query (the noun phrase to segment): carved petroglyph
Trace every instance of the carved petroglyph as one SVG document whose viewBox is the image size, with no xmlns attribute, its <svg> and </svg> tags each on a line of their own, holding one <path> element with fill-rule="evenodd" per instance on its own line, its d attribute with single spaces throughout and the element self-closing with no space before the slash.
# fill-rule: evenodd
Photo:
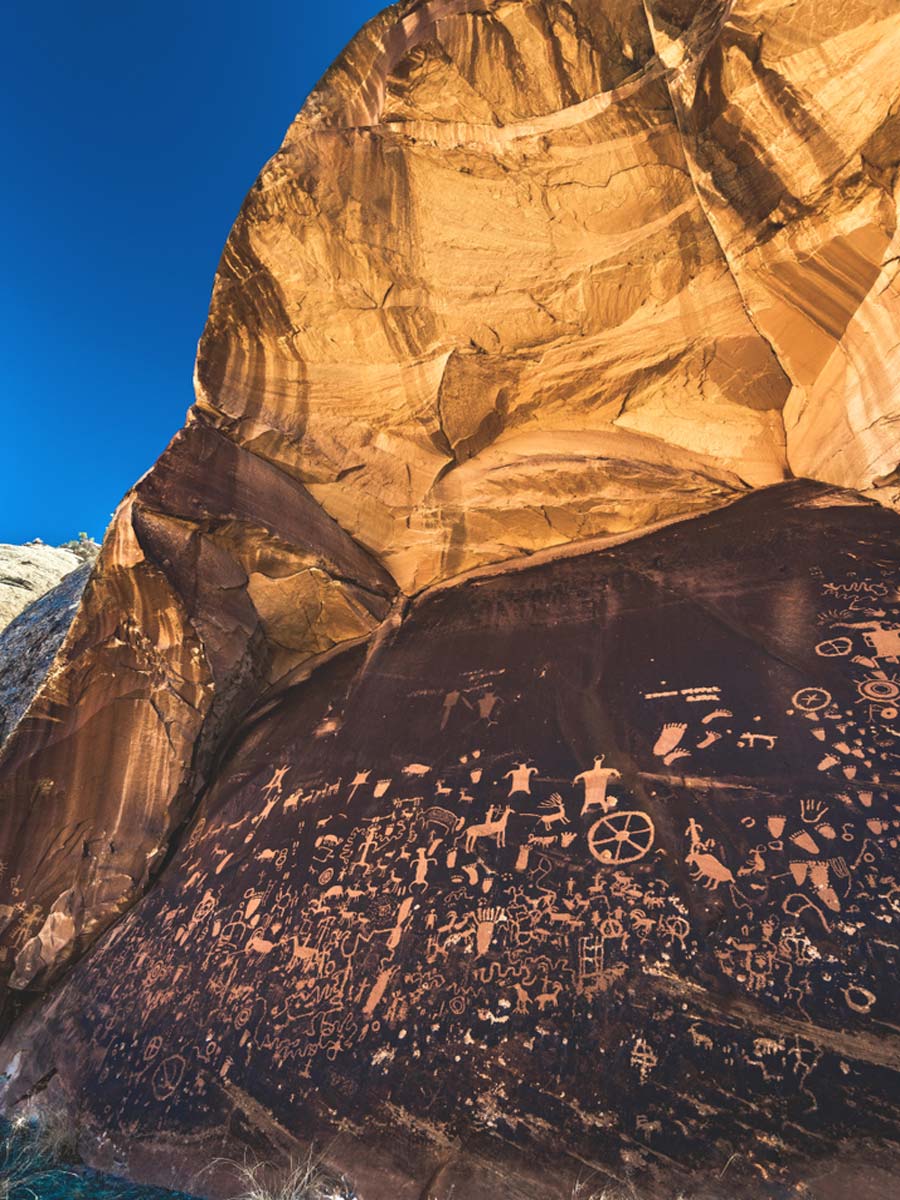
<svg viewBox="0 0 900 1200">
<path fill-rule="evenodd" d="M 512 796 L 518 793 L 531 794 L 531 778 L 538 773 L 536 768 L 525 763 L 519 763 L 516 767 L 509 771 L 503 776 L 503 780 L 510 779 L 509 795 Z"/>
<path fill-rule="evenodd" d="M 738 1080 L 745 1103 L 765 1105 L 782 1092 L 810 1111 L 830 1111 L 841 1086 L 855 1105 L 865 1063 L 821 1049 L 814 1038 L 895 1020 L 895 1000 L 884 982 L 897 959 L 900 736 L 893 734 L 894 670 L 863 637 L 874 630 L 836 626 L 870 619 L 827 598 L 814 609 L 790 654 L 749 671 L 746 640 L 738 640 L 730 664 L 717 642 L 714 682 L 661 659 L 668 635 L 652 647 L 656 660 L 602 680 L 623 710 L 575 699 L 544 661 L 491 677 L 442 665 L 437 682 L 419 695 L 397 669 L 381 706 L 392 715 L 383 743 L 352 727 L 331 692 L 303 726 L 286 700 L 285 732 L 249 752 L 206 800 L 171 869 L 90 963 L 90 988 L 77 1007 L 107 1079 L 119 1081 L 124 1119 L 208 1101 L 222 1082 L 278 1081 L 264 1099 L 287 1118 L 320 1095 L 347 1122 L 370 1071 L 392 1106 L 449 1129 L 463 1094 L 474 1120 L 543 1120 L 516 1080 L 553 1077 L 554 1101 L 573 1124 L 643 1139 L 668 1154 L 683 1139 L 704 1139 L 723 1102 L 716 1080 Z M 27 945 L 48 919 L 9 900 L 9 918 Z M 851 639 L 851 652 L 828 659 L 815 646 L 840 636 Z M 341 727 L 326 743 L 309 737 L 326 711 Z M 782 1158 L 772 1147 L 758 1154 L 775 1178 Z M 682 1101 L 685 1062 L 693 1065 L 691 1106 Z M 885 599 L 881 628 L 892 628 L 899 605 Z M 478 698 L 490 696 L 489 724 L 479 713 Z M 121 1031 L 139 1020 L 141 1036 L 130 1041 Z M 410 1101 L 409 1079 L 429 1080 Z"/>
<path fill-rule="evenodd" d="M 506 830 L 512 809 L 509 805 L 501 810 L 492 808 L 485 822 L 473 825 L 467 828 L 465 836 L 465 848 L 467 852 L 472 852 L 477 842 L 482 838 L 493 839 L 499 848 L 505 846 Z"/>
<path fill-rule="evenodd" d="M 686 834 L 690 839 L 690 847 L 684 859 L 693 868 L 693 877 L 701 882 L 704 887 L 715 890 L 722 883 L 734 883 L 733 873 L 711 852 L 716 846 L 715 840 L 710 838 L 705 840 L 701 839 L 702 829 L 691 817 Z"/>
<path fill-rule="evenodd" d="M 607 797 L 607 790 L 610 782 L 614 779 L 621 779 L 621 774 L 617 769 L 604 767 L 605 756 L 595 757 L 592 768 L 575 776 L 573 783 L 582 783 L 584 788 L 584 797 L 581 810 L 582 816 L 597 808 L 606 813 L 619 802 L 615 797 Z"/>
<path fill-rule="evenodd" d="M 648 853 L 653 844 L 655 833 L 653 822 L 647 814 L 635 811 L 620 811 L 603 817 L 592 826 L 588 833 L 588 845 L 593 856 L 604 865 L 620 864 L 638 861 Z"/>
</svg>

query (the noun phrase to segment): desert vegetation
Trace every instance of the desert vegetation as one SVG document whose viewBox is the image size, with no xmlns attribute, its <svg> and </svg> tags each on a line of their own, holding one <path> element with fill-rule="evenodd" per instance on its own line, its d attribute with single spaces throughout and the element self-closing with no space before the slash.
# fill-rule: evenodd
<svg viewBox="0 0 900 1200">
<path fill-rule="evenodd" d="M 235 1169 L 239 1189 L 233 1200 L 361 1200 L 346 1180 L 326 1167 L 323 1156 L 313 1148 L 301 1159 L 291 1160 L 286 1167 L 279 1169 L 263 1163 L 227 1164 Z"/>
<path fill-rule="evenodd" d="M 97 1173 L 84 1166 L 78 1155 L 78 1129 L 63 1110 L 49 1110 L 37 1116 L 16 1118 L 12 1123 L 0 1119 L 0 1200 L 193 1200 L 189 1196 L 160 1189 L 139 1187 L 122 1180 Z"/>
</svg>

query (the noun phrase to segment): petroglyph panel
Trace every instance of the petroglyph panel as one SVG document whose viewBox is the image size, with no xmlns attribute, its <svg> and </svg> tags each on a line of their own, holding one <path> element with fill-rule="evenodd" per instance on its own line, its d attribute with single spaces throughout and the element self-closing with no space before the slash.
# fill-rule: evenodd
<svg viewBox="0 0 900 1200">
<path fill-rule="evenodd" d="M 301 1138 L 349 1127 L 367 1141 L 392 1133 L 400 1175 L 426 1181 L 442 1146 L 494 1143 L 547 1160 L 571 1155 L 614 1177 L 676 1178 L 698 1167 L 720 1170 L 732 1153 L 734 1184 L 778 1196 L 823 1154 L 823 1140 L 893 1137 L 897 1119 L 897 840 L 900 835 L 900 602 L 896 516 L 866 504 L 830 506 L 820 487 L 803 483 L 751 498 L 724 512 L 629 545 L 445 589 L 416 604 L 390 642 L 349 652 L 250 716 L 159 884 L 77 970 L 41 1020 L 58 1066 L 95 1120 L 125 1138 L 150 1131 L 190 1134 L 228 1124 L 239 1094 Z M 21 942 L 34 936 L 23 911 Z"/>
</svg>

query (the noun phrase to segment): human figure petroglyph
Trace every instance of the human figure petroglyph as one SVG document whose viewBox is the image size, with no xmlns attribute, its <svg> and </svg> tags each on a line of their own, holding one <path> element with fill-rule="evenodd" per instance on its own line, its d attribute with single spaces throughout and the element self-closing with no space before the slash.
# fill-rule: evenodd
<svg viewBox="0 0 900 1200">
<path fill-rule="evenodd" d="M 889 662 L 900 662 L 900 628 L 886 625 L 878 621 L 869 621 L 865 622 L 837 622 L 836 627 L 862 632 L 863 639 L 875 659 L 884 659 Z M 838 643 L 843 644 L 847 639 L 837 638 L 832 644 Z"/>
<path fill-rule="evenodd" d="M 419 846 L 416 851 L 415 870 L 413 885 L 424 888 L 427 886 L 427 879 L 429 868 L 438 860 L 432 855 L 430 855 L 427 848 Z"/>
<path fill-rule="evenodd" d="M 598 807 L 605 813 L 619 802 L 613 797 L 607 798 L 607 790 L 611 779 L 621 779 L 621 774 L 617 769 L 604 767 L 605 756 L 595 756 L 593 766 L 589 771 L 582 772 L 573 778 L 573 784 L 583 783 L 584 789 L 584 796 L 581 812 L 582 816 Z"/>
<path fill-rule="evenodd" d="M 357 868 L 361 868 L 365 871 L 371 870 L 371 865 L 366 858 L 375 843 L 377 836 L 377 831 L 376 827 L 373 823 L 367 831 L 365 838 L 361 847 L 360 855 L 353 865 Z"/>
<path fill-rule="evenodd" d="M 644 1037 L 638 1037 L 634 1042 L 630 1058 L 631 1065 L 638 1070 L 641 1082 L 646 1083 L 652 1072 L 658 1064 L 658 1058 L 650 1045 Z"/>
<path fill-rule="evenodd" d="M 517 766 L 504 774 L 501 778 L 510 780 L 510 787 L 509 796 L 519 793 L 531 795 L 531 777 L 538 774 L 537 768 L 530 766 L 524 762 L 519 762 Z"/>
</svg>

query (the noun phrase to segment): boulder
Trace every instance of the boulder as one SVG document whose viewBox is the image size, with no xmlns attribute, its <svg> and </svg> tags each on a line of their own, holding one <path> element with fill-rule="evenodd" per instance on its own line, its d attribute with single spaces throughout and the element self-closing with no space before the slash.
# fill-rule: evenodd
<svg viewBox="0 0 900 1200">
<path fill-rule="evenodd" d="M 55 587 L 62 579 L 80 566 L 83 559 L 67 548 L 50 546 L 38 541 L 22 545 L 0 544 L 0 631 L 33 602 Z"/>
</svg>

